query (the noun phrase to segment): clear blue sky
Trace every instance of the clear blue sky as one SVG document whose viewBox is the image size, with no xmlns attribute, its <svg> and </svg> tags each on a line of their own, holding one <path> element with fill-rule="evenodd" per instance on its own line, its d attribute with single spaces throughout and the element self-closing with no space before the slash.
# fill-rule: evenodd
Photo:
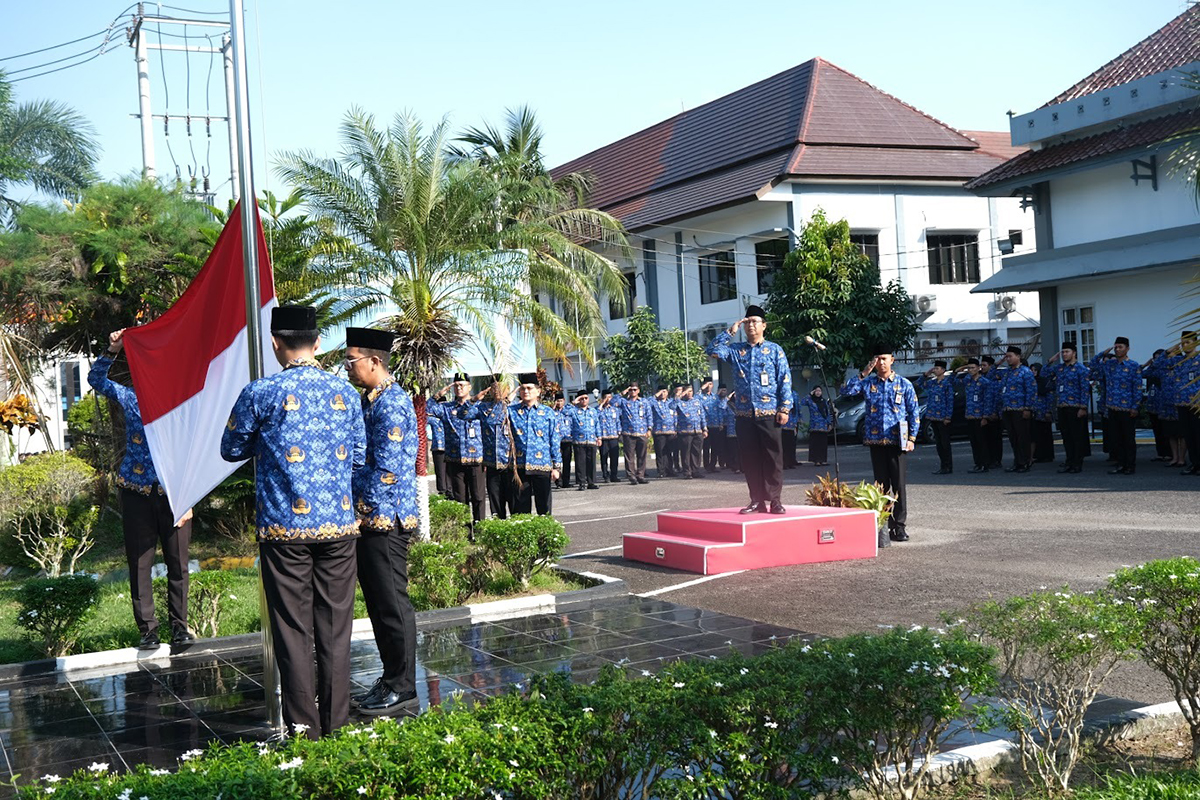
<svg viewBox="0 0 1200 800">
<path fill-rule="evenodd" d="M 998 5 L 939 0 L 933 2 L 758 0 L 736 3 L 701 0 L 578 2 L 445 2 L 245 0 L 257 184 L 279 190 L 279 180 L 266 171 L 280 151 L 307 148 L 321 154 L 337 153 L 337 125 L 350 105 L 358 105 L 386 120 L 408 109 L 430 124 L 448 115 L 456 128 L 502 119 L 505 108 L 527 103 L 535 108 L 547 134 L 545 152 L 551 166 L 819 55 L 953 126 L 964 129 L 1006 130 L 1006 110 L 1030 111 L 1166 23 L 1188 5 L 1179 0 L 1016 0 Z M 127 17 L 118 22 L 110 52 L 80 67 L 15 83 L 18 101 L 46 98 L 68 102 L 94 123 L 104 149 L 100 169 L 105 178 L 136 172 L 141 163 L 134 59 L 122 36 Z M 0 58 L 74 39 L 107 27 L 129 0 L 4 0 Z M 185 58 L 180 53 L 151 54 L 154 112 L 186 113 L 188 89 Z M 208 56 L 191 56 L 190 110 L 203 116 L 207 89 L 213 114 L 224 114 L 221 62 L 217 59 L 208 85 Z M 228 179 L 228 153 L 223 126 L 215 124 L 211 151 L 198 123 L 193 141 L 198 166 L 210 162 L 216 184 Z M 34 56 L 0 61 L 10 73 L 94 47 L 100 38 Z M 181 167 L 193 161 L 182 123 L 172 123 L 169 142 Z M 173 0 L 195 11 L 228 12 L 226 0 Z M 161 176 L 174 173 L 159 123 L 155 147 Z M 165 7 L 164 15 L 197 16 Z"/>
</svg>

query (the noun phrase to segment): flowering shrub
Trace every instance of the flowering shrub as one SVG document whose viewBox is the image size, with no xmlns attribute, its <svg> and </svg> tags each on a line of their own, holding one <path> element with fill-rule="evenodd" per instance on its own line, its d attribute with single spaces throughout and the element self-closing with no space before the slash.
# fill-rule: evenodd
<svg viewBox="0 0 1200 800">
<path fill-rule="evenodd" d="M 1118 602 L 1106 594 L 1073 592 L 1067 586 L 1059 591 L 1040 591 L 1027 596 L 983 603 L 965 613 L 965 630 L 998 648 L 1001 662 L 998 721 L 1017 735 L 1023 770 L 1051 793 L 1065 791 L 1080 756 L 1085 713 L 1103 683 L 1122 658 L 1131 654 L 1132 636 Z"/>
<path fill-rule="evenodd" d="M 34 635 L 48 657 L 59 657 L 68 654 L 82 631 L 84 621 L 99 601 L 99 589 L 96 579 L 86 575 L 67 575 L 62 577 L 27 580 L 17 590 L 15 595 L 20 607 L 17 617 L 17 624 Z"/>
<path fill-rule="evenodd" d="M 562 555 L 569 542 L 562 524 L 552 517 L 526 514 L 517 514 L 506 520 L 496 519 L 481 520 L 477 523 L 475 532 L 476 540 L 485 550 L 489 558 L 502 565 L 519 585 L 526 586 L 531 576 Z"/>
<path fill-rule="evenodd" d="M 1122 604 L 1133 632 L 1135 645 L 1140 655 L 1166 677 L 1171 684 L 1175 698 L 1189 727 L 1192 741 L 1192 761 L 1200 763 L 1200 562 L 1190 556 L 1149 562 L 1140 566 L 1120 569 L 1110 580 L 1109 589 Z"/>
</svg>

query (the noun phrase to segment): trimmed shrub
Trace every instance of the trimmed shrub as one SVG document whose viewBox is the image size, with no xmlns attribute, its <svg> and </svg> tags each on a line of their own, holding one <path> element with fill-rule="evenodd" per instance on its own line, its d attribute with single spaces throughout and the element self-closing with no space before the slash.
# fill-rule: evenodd
<svg viewBox="0 0 1200 800">
<path fill-rule="evenodd" d="M 220 569 L 200 571 L 189 576 L 188 597 L 188 628 L 199 636 L 215 637 L 219 635 L 220 625 L 234 586 L 238 582 L 234 574 Z M 166 624 L 168 609 L 167 592 L 168 580 L 165 576 L 153 580 L 154 596 L 161 620 Z"/>
<path fill-rule="evenodd" d="M 431 526 L 430 539 L 437 541 L 445 541 L 451 539 L 467 539 L 472 519 L 471 510 L 466 504 L 447 499 L 441 495 L 431 494 L 429 499 L 430 507 L 430 522 Z"/>
<path fill-rule="evenodd" d="M 19 587 L 15 595 L 20 607 L 17 617 L 18 625 L 31 633 L 47 657 L 60 657 L 68 654 L 82 632 L 84 622 L 99 602 L 99 587 L 96 579 L 86 575 L 67 575 L 60 577 L 28 580 Z"/>
<path fill-rule="evenodd" d="M 3 531 L 5 557 L 35 565 L 51 577 L 73 573 L 79 560 L 94 544 L 93 532 L 98 516 L 95 505 L 96 471 L 82 460 L 68 453 L 38 454 L 0 471 L 0 525 Z"/>
<path fill-rule="evenodd" d="M 517 514 L 505 520 L 497 519 L 480 520 L 476 525 L 475 533 L 476 541 L 486 550 L 488 557 L 503 566 L 512 576 L 515 582 L 522 587 L 527 586 L 530 577 L 561 556 L 569 542 L 562 524 L 552 517 L 524 514 Z"/>
<path fill-rule="evenodd" d="M 465 539 L 460 541 L 428 541 L 414 542 L 409 546 L 408 561 L 409 594 L 415 610 L 419 611 L 437 608 L 451 607 L 459 603 L 462 590 L 461 577 L 467 562 L 467 545 Z"/>
</svg>

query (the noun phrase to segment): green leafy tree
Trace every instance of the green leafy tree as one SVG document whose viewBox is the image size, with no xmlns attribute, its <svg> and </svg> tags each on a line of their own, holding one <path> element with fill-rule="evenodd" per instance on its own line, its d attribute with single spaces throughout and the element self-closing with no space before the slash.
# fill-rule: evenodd
<svg viewBox="0 0 1200 800">
<path fill-rule="evenodd" d="M 910 342 L 919 328 L 910 297 L 896 280 L 881 286 L 879 271 L 851 240 L 849 224 L 844 220 L 830 223 L 819 209 L 800 233 L 796 249 L 789 254 L 775 276 L 767 301 L 768 337 L 782 346 L 790 354 L 805 353 L 804 337 L 809 334 L 826 344 L 825 367 L 835 381 L 849 367 L 867 364 L 872 345 L 880 342 L 901 348 Z"/>
<path fill-rule="evenodd" d="M 711 371 L 708 358 L 703 349 L 677 328 L 661 330 L 652 309 L 643 305 L 627 319 L 626 333 L 609 336 L 601 367 L 614 385 L 623 386 L 636 380 L 650 386 L 660 382 L 690 382 L 709 376 Z"/>
<path fill-rule="evenodd" d="M 16 105 L 11 85 L 0 71 L 0 223 L 9 224 L 22 204 L 11 195 L 11 185 L 27 185 L 40 192 L 61 197 L 74 197 L 92 182 L 99 149 L 92 126 L 78 112 L 63 104 L 48 99 Z"/>
</svg>

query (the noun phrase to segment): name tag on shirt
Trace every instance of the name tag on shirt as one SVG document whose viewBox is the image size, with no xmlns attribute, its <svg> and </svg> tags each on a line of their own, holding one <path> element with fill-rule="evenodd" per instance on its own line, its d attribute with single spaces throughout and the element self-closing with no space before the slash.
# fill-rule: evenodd
<svg viewBox="0 0 1200 800">
<path fill-rule="evenodd" d="M 769 386 L 769 378 L 768 373 L 764 372 L 760 374 L 760 384 L 763 386 Z"/>
</svg>

